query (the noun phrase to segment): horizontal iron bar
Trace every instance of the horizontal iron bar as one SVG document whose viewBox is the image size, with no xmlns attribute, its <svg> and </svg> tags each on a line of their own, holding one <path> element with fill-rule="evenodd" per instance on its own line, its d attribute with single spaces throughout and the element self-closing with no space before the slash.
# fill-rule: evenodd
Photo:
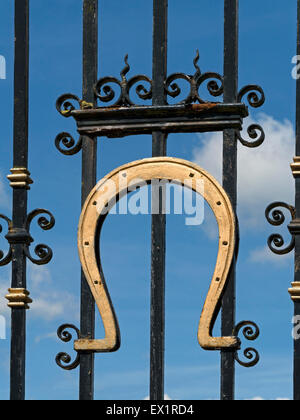
<svg viewBox="0 0 300 420">
<path fill-rule="evenodd" d="M 103 108 L 84 110 L 75 110 L 70 113 L 77 122 L 78 131 L 81 135 L 86 134 L 96 136 L 105 136 L 115 138 L 123 137 L 129 135 L 150 134 L 154 131 L 161 131 L 167 133 L 201 132 L 212 131 L 221 131 L 227 128 L 242 130 L 243 118 L 248 117 L 248 109 L 246 105 L 242 104 L 222 104 L 212 103 L 208 104 L 181 106 L 160 106 L 121 108 Z"/>
<path fill-rule="evenodd" d="M 242 130 L 242 121 L 238 119 L 231 120 L 227 119 L 225 120 L 211 120 L 199 122 L 199 121 L 164 123 L 160 122 L 154 123 L 149 123 L 125 125 L 120 124 L 112 126 L 107 125 L 103 127 L 96 126 L 92 126 L 88 128 L 81 128 L 77 130 L 81 135 L 86 134 L 93 136 L 104 136 L 110 138 L 122 138 L 126 136 L 146 134 L 152 134 L 153 131 L 159 131 L 165 133 L 172 133 L 213 132 L 222 131 L 225 129 L 233 129 Z"/>
<path fill-rule="evenodd" d="M 103 107 L 92 109 L 75 110 L 71 111 L 71 115 L 77 120 L 85 120 L 92 117 L 105 118 L 108 116 L 115 118 L 126 118 L 134 116 L 136 119 L 148 117 L 149 118 L 156 117 L 161 118 L 181 116 L 190 117 L 209 114 L 237 114 L 244 118 L 249 117 L 248 107 L 243 103 L 230 104 L 213 102 L 211 103 L 183 105 L 144 106 L 122 107 Z"/>
</svg>

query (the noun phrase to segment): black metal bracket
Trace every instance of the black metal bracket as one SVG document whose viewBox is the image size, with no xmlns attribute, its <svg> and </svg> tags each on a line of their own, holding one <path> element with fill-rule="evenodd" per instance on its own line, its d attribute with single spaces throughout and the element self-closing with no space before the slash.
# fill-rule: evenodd
<svg viewBox="0 0 300 420">
<path fill-rule="evenodd" d="M 73 362 L 71 357 L 68 353 L 62 352 L 56 356 L 56 364 L 61 368 L 68 371 L 75 370 L 80 364 L 80 354 L 78 351 L 76 358 Z M 74 330 L 77 335 L 77 339 L 81 339 L 81 334 L 79 329 L 75 326 L 71 324 L 65 324 L 58 328 L 57 334 L 59 339 L 64 342 L 67 343 L 71 342 L 73 338 L 73 335 L 67 330 Z"/>
<path fill-rule="evenodd" d="M 254 322 L 250 321 L 243 321 L 238 324 L 235 328 L 233 334 L 234 336 L 238 337 L 241 330 L 242 330 L 243 336 L 249 341 L 255 341 L 259 337 L 260 333 L 259 327 Z M 248 368 L 256 366 L 259 362 L 260 358 L 259 354 L 257 350 L 251 347 L 250 347 L 243 350 L 244 357 L 250 361 L 245 362 L 240 359 L 237 351 L 234 359 L 242 366 Z"/>
<path fill-rule="evenodd" d="M 204 104 L 198 104 L 167 106 L 123 107 L 115 109 L 111 108 L 100 108 L 92 110 L 71 111 L 71 116 L 77 121 L 77 128 L 80 135 L 99 136 L 105 136 L 109 138 L 119 138 L 131 135 L 152 134 L 153 130 L 164 132 L 165 134 L 174 133 L 221 131 L 227 128 L 232 129 L 242 130 L 242 121 L 248 114 L 247 107 L 243 104 L 229 104 L 208 103 Z"/>
<path fill-rule="evenodd" d="M 290 243 L 284 248 L 285 243 L 282 235 L 276 233 L 271 235 L 268 239 L 268 246 L 272 252 L 278 255 L 284 255 L 290 253 L 295 247 L 295 235 L 300 235 L 300 220 L 296 218 L 296 212 L 295 207 L 292 206 L 283 202 L 274 202 L 268 206 L 265 212 L 266 219 L 271 225 L 275 226 L 279 226 L 283 225 L 286 219 L 283 212 L 280 208 L 288 210 L 290 213 L 292 221 L 288 226 L 288 228 L 292 236 Z"/>
<path fill-rule="evenodd" d="M 182 73 L 174 73 L 167 78 L 164 83 L 165 95 L 174 99 L 181 95 L 182 90 L 179 86 L 178 81 L 186 82 L 189 86 L 189 94 L 185 99 L 175 104 L 166 104 L 162 106 L 144 106 L 135 104 L 131 99 L 130 92 L 136 86 L 135 93 L 143 101 L 152 99 L 153 81 L 145 75 L 137 75 L 128 80 L 126 76 L 130 70 L 128 62 L 128 56 L 125 57 L 125 67 L 122 71 L 120 80 L 110 76 L 102 78 L 97 82 L 94 88 L 95 97 L 98 101 L 106 104 L 113 101 L 117 95 L 116 90 L 111 87 L 113 83 L 121 91 L 118 98 L 111 106 L 97 107 L 82 100 L 78 96 L 71 94 L 65 94 L 58 98 L 56 105 L 58 112 L 66 118 L 73 117 L 77 124 L 77 130 L 80 136 L 86 135 L 92 137 L 102 136 L 110 138 L 120 138 L 131 135 L 152 134 L 153 130 L 158 130 L 166 134 L 174 133 L 222 131 L 226 129 L 235 129 L 240 142 L 247 147 L 257 147 L 262 144 L 265 138 L 265 134 L 261 126 L 254 124 L 248 127 L 248 135 L 253 141 L 248 141 L 242 138 L 243 120 L 249 116 L 248 108 L 242 101 L 246 95 L 250 107 L 257 108 L 263 105 L 265 101 L 265 97 L 262 87 L 255 85 L 250 85 L 242 88 L 237 97 L 237 103 L 225 103 L 206 101 L 200 96 L 200 88 L 207 82 L 207 91 L 213 97 L 223 96 L 223 77 L 217 73 L 212 72 L 202 73 L 198 65 L 199 57 L 198 50 L 194 63 L 197 72 L 192 76 Z M 66 132 L 62 132 L 56 138 L 55 143 L 58 150 L 65 155 L 74 155 L 82 149 L 82 137 L 76 142 L 73 136 Z M 145 84 L 149 85 L 148 89 Z"/>
<path fill-rule="evenodd" d="M 256 85 L 248 85 L 241 89 L 238 95 L 238 102 L 242 102 L 243 97 L 247 95 L 247 100 L 251 108 L 259 108 L 264 105 L 265 101 L 265 95 L 263 90 L 260 86 Z M 260 125 L 256 124 L 251 124 L 247 129 L 248 134 L 251 140 L 255 141 L 248 141 L 243 138 L 240 131 L 237 131 L 237 136 L 242 145 L 251 148 L 255 148 L 260 146 L 264 142 L 265 138 L 265 133 L 263 129 Z"/>
<path fill-rule="evenodd" d="M 233 337 L 239 337 L 241 330 L 245 339 L 249 341 L 254 341 L 258 338 L 260 334 L 260 330 L 256 323 L 249 321 L 241 321 L 235 328 L 233 332 Z M 74 362 L 68 353 L 64 352 L 59 352 L 56 357 L 56 364 L 61 368 L 68 371 L 75 370 L 80 364 L 80 357 L 81 353 L 77 351 L 77 355 Z M 256 366 L 260 362 L 260 357 L 258 352 L 254 347 L 249 347 L 243 350 L 244 357 L 249 360 L 248 362 L 242 361 L 239 357 L 238 350 L 235 355 L 235 360 L 242 366 L 248 368 Z M 66 343 L 72 342 L 73 336 L 68 330 L 74 330 L 77 336 L 78 341 L 82 338 L 80 331 L 77 327 L 72 324 L 64 324 L 58 328 L 57 335 L 60 340 Z"/>
</svg>

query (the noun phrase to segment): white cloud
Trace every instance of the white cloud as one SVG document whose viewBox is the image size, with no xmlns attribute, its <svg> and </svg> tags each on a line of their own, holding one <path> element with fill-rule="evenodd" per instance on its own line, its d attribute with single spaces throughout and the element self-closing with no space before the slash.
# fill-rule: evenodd
<svg viewBox="0 0 300 420">
<path fill-rule="evenodd" d="M 0 171 L 0 207 L 5 209 L 9 209 L 10 207 L 10 198 L 8 193 L 7 192 L 6 185 L 4 181 L 4 177 L 2 173 Z"/>
<path fill-rule="evenodd" d="M 49 269 L 45 266 L 40 266 L 30 263 L 29 266 L 28 276 L 32 289 L 36 290 L 40 289 L 41 285 L 44 288 L 47 283 L 47 285 L 51 284 L 51 275 Z"/>
<path fill-rule="evenodd" d="M 30 286 L 31 295 L 33 302 L 30 306 L 30 316 L 41 319 L 45 321 L 52 321 L 61 317 L 65 317 L 73 320 L 78 318 L 78 310 L 79 306 L 75 297 L 75 296 L 63 290 L 57 291 L 53 286 L 50 272 L 48 268 L 44 266 L 37 266 L 31 263 L 30 262 L 28 273 L 28 283 Z"/>
<path fill-rule="evenodd" d="M 33 298 L 33 302 L 30 306 L 30 316 L 37 318 L 43 319 L 45 321 L 50 321 L 64 317 L 71 320 L 78 319 L 78 315 L 76 315 L 76 311 L 78 311 L 79 305 L 78 305 L 74 296 L 70 294 L 63 291 L 62 292 L 58 292 L 51 290 L 40 293 L 32 293 L 31 296 Z"/>
<path fill-rule="evenodd" d="M 290 262 L 288 261 L 293 258 L 292 254 L 281 255 L 277 255 L 272 252 L 267 245 L 265 247 L 255 249 L 255 250 L 251 251 L 249 258 L 250 263 L 251 262 L 260 263 L 272 263 L 278 265 L 284 265 Z"/>
<path fill-rule="evenodd" d="M 10 282 L 9 278 L 0 278 L 0 315 L 4 316 L 6 319 L 8 323 L 10 319 L 10 310 L 7 305 L 8 302 L 7 301 L 5 298 L 5 297 L 8 293 L 8 289 L 10 286 Z"/>
<path fill-rule="evenodd" d="M 35 343 L 39 344 L 41 341 L 46 340 L 57 340 L 57 334 L 56 332 L 52 332 L 52 333 L 45 334 L 37 337 L 35 339 Z"/>
<path fill-rule="evenodd" d="M 267 115 L 261 114 L 256 122 L 249 118 L 246 124 L 257 123 L 263 126 L 266 134 L 266 139 L 263 145 L 255 149 L 250 149 L 239 144 L 238 151 L 238 213 L 241 223 L 241 228 L 255 228 L 260 227 L 266 224 L 264 213 L 267 206 L 274 201 L 286 201 L 292 204 L 294 201 L 294 183 L 290 168 L 290 164 L 294 156 L 295 133 L 292 125 L 288 120 L 278 121 L 272 117 Z M 221 182 L 222 178 L 222 133 L 213 133 L 209 134 L 199 135 L 202 144 L 193 150 L 193 160 L 213 175 Z M 247 134 L 243 133 L 244 138 L 247 138 Z"/>
</svg>

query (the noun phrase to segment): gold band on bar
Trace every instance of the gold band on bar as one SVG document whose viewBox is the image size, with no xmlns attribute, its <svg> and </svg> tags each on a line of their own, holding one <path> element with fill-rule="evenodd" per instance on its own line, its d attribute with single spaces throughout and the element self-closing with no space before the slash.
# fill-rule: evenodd
<svg viewBox="0 0 300 420">
<path fill-rule="evenodd" d="M 25 188 L 28 190 L 30 189 L 30 185 L 34 183 L 30 177 L 30 173 L 27 168 L 13 168 L 9 171 L 11 171 L 11 175 L 8 175 L 7 178 L 10 182 L 10 186 L 13 188 Z"/>
<path fill-rule="evenodd" d="M 292 287 L 288 290 L 290 295 L 291 295 L 291 299 L 295 302 L 299 302 L 300 300 L 300 282 L 294 282 L 293 284 L 292 282 Z"/>
<path fill-rule="evenodd" d="M 294 157 L 294 163 L 291 164 L 291 167 L 294 178 L 299 178 L 300 176 L 300 157 Z"/>
<path fill-rule="evenodd" d="M 19 308 L 30 309 L 29 305 L 33 302 L 31 298 L 29 297 L 30 293 L 25 289 L 21 288 L 17 288 L 13 289 L 12 288 L 8 289 L 9 294 L 4 297 L 9 301 L 8 306 L 8 307 L 13 308 Z"/>
</svg>

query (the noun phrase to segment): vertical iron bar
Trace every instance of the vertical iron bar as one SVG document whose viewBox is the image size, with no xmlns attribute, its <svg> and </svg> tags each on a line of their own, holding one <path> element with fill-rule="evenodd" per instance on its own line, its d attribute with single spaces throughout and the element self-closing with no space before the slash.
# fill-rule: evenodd
<svg viewBox="0 0 300 420">
<path fill-rule="evenodd" d="M 238 16 L 239 4 L 239 0 L 225 0 L 224 15 L 224 102 L 229 103 L 234 103 L 237 101 L 238 81 L 238 34 L 239 20 Z M 223 185 L 231 200 L 234 211 L 236 211 L 237 201 L 237 139 L 235 130 L 224 130 L 223 157 Z M 222 336 L 231 336 L 235 326 L 236 274 L 236 262 L 234 259 L 229 277 L 229 281 L 227 290 L 223 300 L 222 309 Z M 234 400 L 235 396 L 235 351 L 221 351 L 221 400 Z"/>
<path fill-rule="evenodd" d="M 28 164 L 28 91 L 29 69 L 29 0 L 15 0 L 15 53 L 14 76 L 14 141 L 13 145 L 14 149 L 14 168 L 27 168 Z M 25 400 L 25 369 L 26 347 L 26 308 L 20 308 L 18 309 L 12 309 L 11 324 L 11 373 L 10 396 L 11 400 Z M 13 255 L 12 262 L 12 288 L 22 288 L 26 289 L 26 258 L 24 252 L 24 244 L 12 244 L 12 251 Z M 27 215 L 27 188 L 13 189 L 13 227 L 22 229 L 24 227 Z"/>
<path fill-rule="evenodd" d="M 98 66 L 98 0 L 83 0 L 83 100 L 90 103 L 95 103 L 95 98 L 93 88 L 97 80 Z M 82 159 L 82 207 L 90 192 L 96 183 L 97 171 L 97 138 L 83 136 Z M 82 271 L 81 276 L 81 324 L 80 331 L 83 338 L 93 339 L 95 330 L 95 303 L 89 287 Z M 80 359 L 80 400 L 94 400 L 94 354 L 90 353 L 83 353 Z"/>
<path fill-rule="evenodd" d="M 295 339 L 294 342 L 294 400 L 300 400 L 300 340 Z M 300 79 L 298 78 L 296 84 L 296 152 L 296 156 L 300 156 Z M 300 282 L 300 236 L 295 234 L 295 282 Z M 300 178 L 296 177 L 295 183 L 296 195 L 295 199 L 296 215 L 298 220 L 300 217 Z M 298 0 L 297 3 L 298 14 L 297 19 L 297 55 L 300 56 L 300 0 Z M 295 316 L 298 317 L 300 316 L 300 302 L 294 301 L 294 306 Z"/>
<path fill-rule="evenodd" d="M 165 264 L 166 242 L 166 217 L 161 210 L 160 214 L 152 215 L 152 252 L 151 275 L 151 339 L 150 362 L 150 400 L 164 400 L 164 364 L 165 342 Z M 166 104 L 166 97 L 164 89 L 164 82 L 166 78 L 167 70 L 167 42 L 168 20 L 168 0 L 153 0 L 153 105 L 162 105 Z M 167 135 L 161 132 L 153 132 L 153 157 L 166 156 L 167 150 Z M 160 211 L 163 207 L 163 202 L 165 198 L 160 190 Z M 153 200 L 158 199 L 153 196 Z"/>
</svg>

